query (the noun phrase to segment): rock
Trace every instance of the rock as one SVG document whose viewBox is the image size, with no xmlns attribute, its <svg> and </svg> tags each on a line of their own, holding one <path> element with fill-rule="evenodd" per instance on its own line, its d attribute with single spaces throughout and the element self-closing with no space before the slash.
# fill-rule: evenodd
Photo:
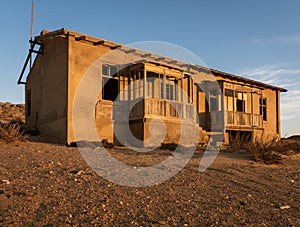
<svg viewBox="0 0 300 227">
<path fill-rule="evenodd" d="M 81 170 L 79 171 L 78 171 L 77 175 L 80 175 L 85 172 Z"/>
<path fill-rule="evenodd" d="M 8 180 L 0 180 L 3 182 L 1 183 L 10 184 L 10 181 Z"/>
<path fill-rule="evenodd" d="M 288 205 L 284 205 L 280 206 L 280 209 L 282 210 L 292 208 Z"/>
</svg>

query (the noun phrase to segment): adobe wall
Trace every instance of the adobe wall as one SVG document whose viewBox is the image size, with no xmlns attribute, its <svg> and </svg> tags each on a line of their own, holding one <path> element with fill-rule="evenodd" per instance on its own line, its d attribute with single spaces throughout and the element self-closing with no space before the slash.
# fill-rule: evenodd
<svg viewBox="0 0 300 227">
<path fill-rule="evenodd" d="M 280 127 L 278 131 L 277 124 L 277 118 L 280 113 L 278 113 L 278 111 L 276 101 L 276 92 L 278 91 L 276 91 L 268 89 L 262 91 L 262 97 L 267 99 L 267 121 L 263 121 L 264 132 L 263 137 L 264 135 L 264 140 L 267 141 L 271 140 L 277 137 L 280 137 Z"/>
<path fill-rule="evenodd" d="M 144 122 L 144 147 L 158 146 L 162 143 L 173 143 L 188 147 L 198 144 L 200 138 L 202 138 L 200 134 L 200 129 L 198 125 L 193 122 L 188 120 L 156 119 L 147 118 Z"/>
<path fill-rule="evenodd" d="M 68 101 L 68 122 L 67 126 L 68 130 L 67 142 L 70 143 L 76 141 L 73 130 L 72 121 L 72 115 L 74 98 L 76 94 L 77 89 L 81 80 L 87 71 L 96 60 L 106 53 L 110 51 L 110 47 L 99 46 L 95 46 L 89 43 L 82 41 L 76 41 L 75 37 L 69 36 L 68 39 L 68 53 L 69 57 L 68 62 L 68 69 L 69 73 L 68 80 L 68 95 L 67 93 Z M 109 113 L 107 112 L 111 111 L 111 107 L 107 104 L 103 106 L 103 103 L 97 106 L 97 119 L 96 126 L 99 131 L 100 140 L 105 137 L 107 139 L 111 142 L 113 137 L 112 132 L 112 119 Z M 99 77 L 95 82 L 101 84 L 101 71 L 99 71 Z M 86 89 L 86 96 L 89 92 L 88 86 Z M 90 113 L 91 117 L 95 116 L 95 113 Z M 99 94 L 99 99 L 101 99 L 101 94 Z M 93 104 L 96 106 L 96 103 Z M 101 111 L 98 109 L 101 108 Z"/>
<path fill-rule="evenodd" d="M 49 141 L 53 136 L 53 141 L 58 142 L 65 143 L 67 131 L 66 127 L 67 123 L 66 121 L 67 109 L 67 57 L 68 59 L 67 52 L 68 47 L 66 39 L 60 38 L 55 39 L 48 39 L 43 42 L 44 54 L 42 55 L 37 55 L 30 75 L 28 75 L 25 88 L 27 95 L 29 90 L 31 90 L 31 115 L 28 117 L 28 109 L 26 115 L 26 123 L 28 127 L 38 129 L 42 135 L 49 136 Z"/>
</svg>

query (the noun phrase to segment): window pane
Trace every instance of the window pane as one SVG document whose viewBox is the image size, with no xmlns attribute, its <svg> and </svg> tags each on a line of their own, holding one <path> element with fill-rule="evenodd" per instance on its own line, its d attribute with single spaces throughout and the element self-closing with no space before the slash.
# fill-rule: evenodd
<svg viewBox="0 0 300 227">
<path fill-rule="evenodd" d="M 240 112 L 244 112 L 244 107 L 243 109 L 244 104 L 243 100 L 241 100 L 237 99 L 237 111 Z"/>
<path fill-rule="evenodd" d="M 109 66 L 107 65 L 102 65 L 102 75 L 107 75 L 108 77 L 109 73 Z"/>
<path fill-rule="evenodd" d="M 110 68 L 110 76 L 117 76 L 117 66 L 111 65 Z"/>
<path fill-rule="evenodd" d="M 225 96 L 229 96 L 233 97 L 233 90 L 227 89 L 225 89 Z"/>
</svg>

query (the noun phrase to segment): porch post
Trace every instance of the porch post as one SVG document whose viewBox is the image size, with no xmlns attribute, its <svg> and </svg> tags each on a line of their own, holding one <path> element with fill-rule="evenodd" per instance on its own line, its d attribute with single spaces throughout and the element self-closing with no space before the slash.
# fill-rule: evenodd
<svg viewBox="0 0 300 227">
<path fill-rule="evenodd" d="M 143 99 L 144 105 L 144 116 L 145 118 L 147 108 L 147 104 L 146 100 L 147 94 L 147 75 L 146 66 L 144 63 L 144 79 L 143 77 L 144 84 L 143 89 L 143 93 L 144 101 Z"/>
<path fill-rule="evenodd" d="M 145 65 L 144 66 L 144 79 L 143 77 L 144 81 L 144 87 L 143 92 L 144 100 L 147 96 L 147 73 Z"/>
<path fill-rule="evenodd" d="M 181 84 L 181 102 L 183 103 L 183 107 L 182 118 L 185 119 L 186 117 L 186 106 L 184 98 L 184 96 L 187 96 L 185 95 L 184 94 L 184 83 L 183 85 L 184 81 L 184 73 L 182 73 Z"/>
<path fill-rule="evenodd" d="M 225 89 L 224 82 L 222 83 L 221 104 L 221 109 L 222 117 L 223 123 L 222 121 L 223 129 L 223 134 L 225 140 L 225 136 L 227 121 L 227 114 L 225 108 L 224 99 L 225 93 Z"/>
<path fill-rule="evenodd" d="M 131 80 L 131 73 L 128 67 L 128 72 L 127 79 L 128 81 L 127 85 L 128 97 L 128 101 L 132 100 L 131 99 L 131 85 L 132 87 Z"/>
<path fill-rule="evenodd" d="M 253 90 L 252 87 L 250 93 L 251 91 L 251 132 L 252 130 L 251 135 L 251 140 L 254 141 L 254 108 L 253 104 L 254 106 L 253 101 Z"/>
<path fill-rule="evenodd" d="M 181 98 L 181 102 L 184 102 L 183 91 L 183 83 L 184 77 L 184 73 L 182 73 L 181 84 L 180 82 L 181 90 L 180 94 Z"/>
<path fill-rule="evenodd" d="M 161 98 L 166 99 L 166 74 L 164 69 L 163 80 L 163 97 Z"/>
</svg>

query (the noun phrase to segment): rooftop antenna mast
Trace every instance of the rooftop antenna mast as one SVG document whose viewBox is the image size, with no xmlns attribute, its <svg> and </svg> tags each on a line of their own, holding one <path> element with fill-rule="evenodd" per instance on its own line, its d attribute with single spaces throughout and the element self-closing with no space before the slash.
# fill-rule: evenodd
<svg viewBox="0 0 300 227">
<path fill-rule="evenodd" d="M 30 33 L 30 40 L 29 38 L 30 47 L 29 52 L 27 56 L 21 72 L 17 82 L 18 85 L 22 84 L 26 84 L 26 82 L 24 81 L 22 81 L 23 76 L 27 68 L 29 62 L 29 74 L 31 73 L 32 61 L 32 53 L 39 54 L 43 54 L 43 47 L 42 43 L 40 43 L 34 40 L 33 35 L 33 31 L 34 13 L 34 0 L 32 0 L 31 14 Z M 39 45 L 40 49 L 38 50 L 36 50 L 34 49 L 35 45 Z"/>
<path fill-rule="evenodd" d="M 30 48 L 32 51 L 33 43 L 33 31 L 34 15 L 34 1 L 32 0 L 31 9 L 31 15 L 30 30 Z M 30 69 L 31 71 L 32 61 L 32 54 L 30 54 Z"/>
</svg>

